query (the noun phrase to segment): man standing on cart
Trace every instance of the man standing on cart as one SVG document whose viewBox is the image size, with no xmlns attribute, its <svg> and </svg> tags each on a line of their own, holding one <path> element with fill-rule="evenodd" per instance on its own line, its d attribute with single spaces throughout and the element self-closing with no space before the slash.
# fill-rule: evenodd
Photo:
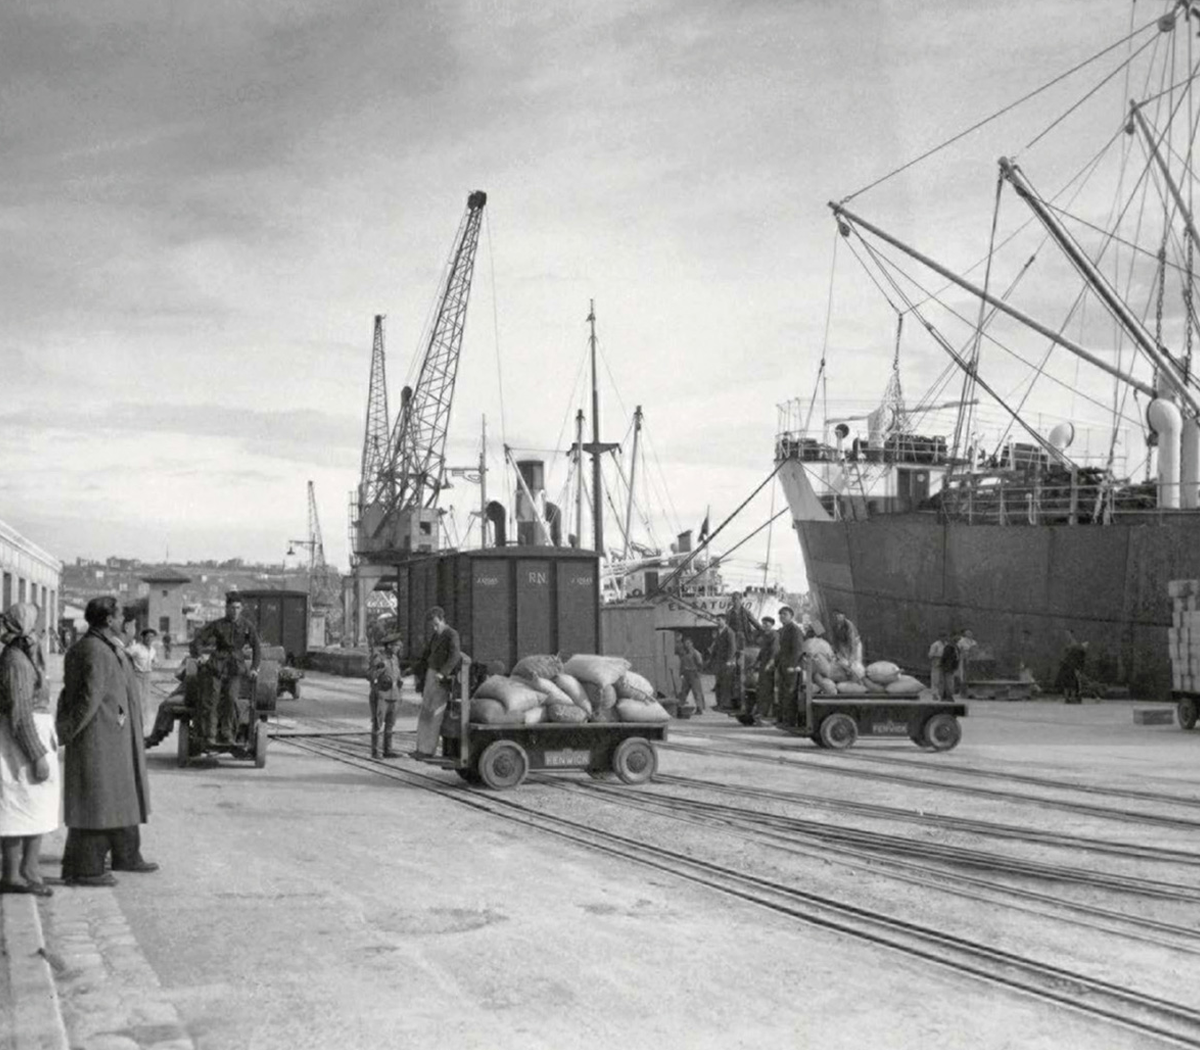
<svg viewBox="0 0 1200 1050">
<path fill-rule="evenodd" d="M 427 618 L 430 634 L 423 654 L 416 667 L 416 682 L 423 686 L 422 705 L 418 718 L 416 747 L 413 754 L 417 757 L 429 757 L 434 754 L 440 735 L 442 721 L 449 698 L 449 686 L 460 665 L 462 659 L 458 632 L 446 624 L 444 609 L 435 605 L 429 611 Z"/>
<path fill-rule="evenodd" d="M 798 674 L 804 652 L 805 635 L 801 627 L 795 620 L 792 608 L 784 605 L 779 612 L 781 624 L 778 633 L 778 647 L 775 658 L 777 673 L 778 698 L 777 703 L 777 725 L 796 727 L 799 723 L 799 715 L 797 691 L 798 687 Z"/>
<path fill-rule="evenodd" d="M 230 743 L 234 741 L 241 716 L 240 680 L 244 674 L 257 678 L 261 655 L 258 633 L 253 624 L 240 618 L 244 603 L 236 592 L 226 594 L 226 610 L 223 618 L 209 623 L 199 631 L 193 640 L 190 649 L 192 656 L 201 659 L 200 708 L 198 715 L 198 732 L 203 741 Z M 246 645 L 251 648 L 251 663 L 247 669 L 244 652 Z M 214 647 L 207 659 L 201 655 L 203 648 Z"/>
</svg>

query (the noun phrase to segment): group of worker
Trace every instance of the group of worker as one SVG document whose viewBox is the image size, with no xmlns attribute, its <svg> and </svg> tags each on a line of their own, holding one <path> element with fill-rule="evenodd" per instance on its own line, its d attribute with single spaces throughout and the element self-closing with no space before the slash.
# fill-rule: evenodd
<svg viewBox="0 0 1200 1050">
<path fill-rule="evenodd" d="M 799 680 L 805 641 L 819 633 L 807 612 L 797 621 L 794 609 L 785 605 L 778 610 L 779 626 L 771 615 L 758 618 L 745 606 L 740 592 L 732 593 L 728 610 L 716 615 L 717 629 L 706 660 L 689 637 L 682 638 L 678 648 L 682 682 L 677 698 L 683 704 L 693 704 L 698 714 L 708 710 L 701 675 L 706 665 L 715 669 L 715 710 L 737 715 L 750 724 L 772 719 L 781 726 L 796 727 L 800 723 Z M 842 658 L 862 664 L 862 645 L 856 626 L 841 613 L 834 613 L 831 643 Z M 755 645 L 758 651 L 751 666 L 745 651 Z M 754 690 L 747 689 L 750 674 L 754 676 Z"/>
</svg>

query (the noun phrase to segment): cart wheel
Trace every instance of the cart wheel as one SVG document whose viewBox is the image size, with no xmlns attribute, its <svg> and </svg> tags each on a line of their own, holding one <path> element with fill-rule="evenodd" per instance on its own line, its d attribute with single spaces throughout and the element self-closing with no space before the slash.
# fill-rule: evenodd
<svg viewBox="0 0 1200 1050">
<path fill-rule="evenodd" d="M 462 767 L 455 770 L 459 777 L 468 784 L 475 785 L 482 783 L 482 777 L 477 769 L 473 767 Z"/>
<path fill-rule="evenodd" d="M 848 748 L 854 744 L 858 735 L 856 723 L 848 714 L 838 712 L 829 715 L 820 723 L 819 734 L 821 742 L 826 748 L 839 750 Z"/>
<path fill-rule="evenodd" d="M 652 778 L 657 769 L 657 755 L 655 749 L 648 740 L 638 737 L 630 737 L 620 742 L 613 755 L 613 769 L 621 781 L 627 784 L 637 784 L 646 782 Z"/>
<path fill-rule="evenodd" d="M 928 719 L 923 728 L 923 739 L 925 744 L 937 751 L 947 751 L 953 749 L 959 742 L 961 738 L 961 727 L 957 719 L 951 714 L 943 712 L 934 715 Z"/>
<path fill-rule="evenodd" d="M 1192 698 L 1183 698 L 1178 702 L 1176 712 L 1179 725 L 1183 730 L 1191 730 L 1196 726 L 1198 710 L 1196 700 Z"/>
<path fill-rule="evenodd" d="M 919 747 L 925 747 L 926 743 L 922 734 L 922 730 L 917 730 L 915 731 L 910 731 L 908 735 L 912 742 Z"/>
<path fill-rule="evenodd" d="M 299 700 L 301 697 L 301 686 L 299 682 L 294 682 L 291 687 L 291 692 L 293 700 Z"/>
<path fill-rule="evenodd" d="M 186 768 L 190 759 L 190 726 L 187 718 L 181 718 L 177 725 L 177 766 Z"/>
<path fill-rule="evenodd" d="M 529 762 L 525 751 L 517 742 L 506 740 L 498 740 L 488 745 L 480 757 L 478 765 L 479 776 L 487 787 L 497 790 L 518 786 L 524 779 L 529 769 Z"/>
<path fill-rule="evenodd" d="M 257 721 L 254 733 L 254 760 L 256 768 L 261 768 L 265 767 L 267 759 L 268 735 L 266 731 L 266 724 Z"/>
</svg>

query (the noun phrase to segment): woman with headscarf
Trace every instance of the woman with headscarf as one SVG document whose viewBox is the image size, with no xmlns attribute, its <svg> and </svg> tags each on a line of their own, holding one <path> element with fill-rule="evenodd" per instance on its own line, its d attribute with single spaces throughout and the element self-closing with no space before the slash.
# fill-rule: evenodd
<svg viewBox="0 0 1200 1050">
<path fill-rule="evenodd" d="M 0 877 L 0 893 L 29 893 L 48 897 L 52 892 L 40 875 L 39 856 L 42 836 L 57 829 L 61 821 L 61 796 L 53 716 L 50 712 L 42 652 L 35 636 L 39 608 L 31 603 L 20 602 L 9 608 L 0 619 L 0 629 L 8 643 L 0 655 L 0 846 L 3 862 Z"/>
</svg>

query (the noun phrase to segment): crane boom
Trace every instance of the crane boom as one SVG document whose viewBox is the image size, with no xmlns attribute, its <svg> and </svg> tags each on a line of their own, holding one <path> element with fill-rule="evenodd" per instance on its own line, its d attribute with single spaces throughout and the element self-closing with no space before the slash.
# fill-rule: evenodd
<svg viewBox="0 0 1200 1050">
<path fill-rule="evenodd" d="M 404 389 L 400 412 L 391 433 L 389 460 L 379 473 L 375 504 L 362 512 L 361 546 L 373 550 L 436 549 L 438 530 L 433 522 L 439 495 L 445 484 L 445 448 L 466 320 L 467 308 L 486 197 L 484 191 L 475 191 L 468 196 L 467 209 L 460 224 L 438 298 L 436 312 L 414 389 Z"/>
</svg>

